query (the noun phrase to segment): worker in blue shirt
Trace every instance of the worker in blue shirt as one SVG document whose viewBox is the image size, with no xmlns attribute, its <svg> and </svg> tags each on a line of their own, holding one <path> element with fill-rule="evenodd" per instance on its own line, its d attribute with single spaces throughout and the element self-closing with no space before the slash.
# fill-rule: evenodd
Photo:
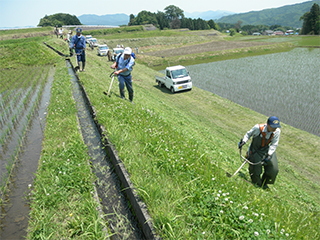
<svg viewBox="0 0 320 240">
<path fill-rule="evenodd" d="M 73 36 L 71 40 L 71 47 L 75 49 L 75 52 L 77 56 L 77 59 L 78 69 L 80 69 L 80 62 L 82 62 L 82 71 L 85 71 L 85 60 L 86 62 L 85 55 L 85 47 L 86 49 L 85 37 L 80 33 L 82 33 L 82 29 L 81 28 L 77 28 L 76 31 L 76 35 Z"/>
<path fill-rule="evenodd" d="M 132 68 L 135 63 L 135 61 L 131 54 L 132 54 L 132 51 L 130 47 L 126 47 L 123 53 L 118 54 L 116 58 L 116 62 L 110 67 L 117 70 L 113 73 L 118 76 L 119 85 L 120 95 L 122 99 L 125 99 L 125 91 L 124 87 L 126 86 L 127 89 L 129 94 L 129 99 L 133 104 L 133 94 L 134 92 L 132 86 L 132 79 L 131 74 Z"/>
</svg>

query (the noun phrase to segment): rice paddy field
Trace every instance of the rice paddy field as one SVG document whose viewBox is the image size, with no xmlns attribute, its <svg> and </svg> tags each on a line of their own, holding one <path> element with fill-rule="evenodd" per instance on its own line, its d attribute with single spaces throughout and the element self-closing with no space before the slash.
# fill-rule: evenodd
<svg viewBox="0 0 320 240">
<path fill-rule="evenodd" d="M 87 50 L 87 63 L 86 72 L 78 72 L 79 79 L 96 111 L 96 120 L 105 127 L 108 138 L 115 146 L 139 195 L 146 204 L 158 235 L 166 239 L 319 239 L 320 180 L 318 174 L 320 170 L 320 138 L 283 122 L 280 142 L 277 152 L 280 171 L 276 182 L 268 192 L 250 185 L 248 170 L 245 166 L 236 177 L 228 178 L 226 172 L 233 173 L 241 165 L 237 145 L 240 139 L 254 124 L 266 122 L 267 116 L 211 92 L 195 87 L 191 91 L 174 94 L 157 86 L 154 77 L 159 71 L 149 68 L 164 68 L 171 59 L 146 54 L 160 49 L 178 49 L 182 46 L 194 47 L 205 42 L 222 41 L 226 45 L 235 41 L 256 41 L 248 38 L 232 39 L 221 34 L 212 36 L 212 31 L 187 32 L 173 31 L 142 32 L 97 33 L 98 41 L 110 44 L 123 44 L 139 50 L 133 72 L 134 104 L 120 99 L 116 80 L 112 87 L 110 98 L 101 93 L 108 89 L 110 84 L 111 63 L 106 58 L 97 56 L 96 51 Z M 96 206 L 90 194 L 94 177 L 87 162 L 86 148 L 79 133 L 67 70 L 61 59 L 49 49 L 42 47 L 41 42 L 45 41 L 60 51 L 68 53 L 67 44 L 58 38 L 44 36 L 18 42 L 11 40 L 0 41 L 1 65 L 1 87 L 8 77 L 16 80 L 20 75 L 42 82 L 51 67 L 56 66 L 45 132 L 42 154 L 30 198 L 30 211 L 27 239 L 105 239 L 102 229 L 105 224 L 95 211 Z M 243 57 L 247 57 L 292 50 L 296 46 L 293 41 L 274 42 L 273 38 L 265 45 L 254 44 L 236 49 L 223 49 L 172 57 L 172 62 L 186 64 L 185 59 L 199 63 Z M 3 97 L 10 85 L 17 93 L 19 88 L 28 89 L 27 84 L 14 85 L 14 81 L 10 81 L 9 86 L 0 91 Z M 19 68 L 26 69 L 29 74 L 21 75 Z M 11 111 L 6 110 L 5 120 Z M 12 134 L 1 134 L 8 138 Z M 76 58 L 70 58 L 74 65 Z"/>
</svg>

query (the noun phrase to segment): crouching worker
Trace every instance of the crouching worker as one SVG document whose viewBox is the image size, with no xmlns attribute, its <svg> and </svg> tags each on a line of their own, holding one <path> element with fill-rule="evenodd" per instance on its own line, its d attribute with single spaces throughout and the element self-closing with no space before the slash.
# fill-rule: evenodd
<svg viewBox="0 0 320 240">
<path fill-rule="evenodd" d="M 249 172 L 251 177 L 252 183 L 264 189 L 268 189 L 268 184 L 274 184 L 277 175 L 279 170 L 275 151 L 278 145 L 280 136 L 281 128 L 279 119 L 274 116 L 269 117 L 266 124 L 257 124 L 250 130 L 244 135 L 243 140 L 240 141 L 238 145 L 239 149 L 252 137 L 253 137 L 252 141 L 249 147 L 246 157 L 251 162 L 255 163 L 263 161 L 263 165 L 260 164 L 256 165 L 249 165 Z M 264 168 L 264 172 L 261 179 L 262 169 L 262 165 Z"/>
<path fill-rule="evenodd" d="M 118 54 L 116 57 L 116 62 L 110 67 L 117 70 L 113 73 L 118 76 L 119 85 L 120 95 L 122 99 L 125 99 L 125 85 L 126 87 L 129 95 L 129 99 L 133 104 L 133 93 L 134 93 L 132 85 L 132 78 L 131 74 L 132 68 L 135 62 L 134 58 L 131 56 L 132 52 L 131 48 L 127 47 L 126 46 L 123 53 Z"/>
<path fill-rule="evenodd" d="M 86 70 L 85 69 L 85 61 L 86 63 L 85 54 L 85 47 L 86 49 L 85 37 L 81 35 L 82 31 L 81 28 L 77 28 L 76 31 L 76 35 L 73 36 L 71 40 L 71 45 L 74 49 L 75 47 L 75 52 L 77 56 L 77 61 L 78 67 L 76 68 L 80 69 L 80 62 L 82 62 L 82 71 Z"/>
</svg>

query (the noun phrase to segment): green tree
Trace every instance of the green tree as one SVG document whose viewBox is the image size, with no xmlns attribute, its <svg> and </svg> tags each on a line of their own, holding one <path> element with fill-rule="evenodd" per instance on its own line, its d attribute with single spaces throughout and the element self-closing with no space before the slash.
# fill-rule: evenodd
<svg viewBox="0 0 320 240">
<path fill-rule="evenodd" d="M 133 22 L 135 18 L 134 14 L 130 14 L 129 18 L 130 20 L 129 21 L 129 25 L 128 23 L 129 26 L 132 25 Z"/>
<path fill-rule="evenodd" d="M 145 10 L 144 10 L 140 12 L 139 13 L 133 20 L 131 24 L 132 25 L 140 25 L 149 24 L 158 25 L 158 20 L 157 22 L 156 14 Z"/>
<path fill-rule="evenodd" d="M 62 13 L 58 13 L 56 14 L 47 16 L 46 14 L 45 17 L 40 19 L 38 26 L 43 26 L 41 27 L 48 26 L 57 26 L 57 24 L 60 28 L 63 25 L 82 25 L 78 18 L 74 15 L 66 14 Z"/>
<path fill-rule="evenodd" d="M 168 20 L 172 21 L 177 18 L 179 19 L 184 18 L 184 11 L 178 7 L 173 5 L 171 5 L 167 6 L 164 10 L 165 14 Z"/>
<path fill-rule="evenodd" d="M 233 28 L 231 28 L 230 31 L 230 36 L 234 36 L 236 34 L 236 30 Z"/>
<path fill-rule="evenodd" d="M 168 19 L 166 17 L 165 13 L 160 11 L 158 11 L 156 15 L 156 17 L 158 24 L 159 29 L 162 30 L 166 28 L 169 28 L 170 27 Z"/>
<path fill-rule="evenodd" d="M 218 29 L 216 24 L 212 19 L 207 22 L 210 28 L 213 29 L 217 30 Z"/>
<path fill-rule="evenodd" d="M 318 4 L 314 3 L 309 12 L 306 12 L 302 17 L 301 15 L 300 20 L 303 20 L 303 24 L 301 32 L 301 34 L 310 34 L 319 35 L 320 33 L 320 9 Z"/>
</svg>

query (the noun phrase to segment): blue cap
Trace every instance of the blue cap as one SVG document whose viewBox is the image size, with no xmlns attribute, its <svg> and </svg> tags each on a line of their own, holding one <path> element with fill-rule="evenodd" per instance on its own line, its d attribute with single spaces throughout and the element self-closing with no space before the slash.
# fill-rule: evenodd
<svg viewBox="0 0 320 240">
<path fill-rule="evenodd" d="M 272 116 L 268 118 L 267 124 L 272 128 L 281 128 L 280 124 L 280 120 L 275 116 Z"/>
<path fill-rule="evenodd" d="M 78 28 L 77 27 L 76 32 L 80 32 L 81 34 L 82 30 L 81 28 Z"/>
</svg>

